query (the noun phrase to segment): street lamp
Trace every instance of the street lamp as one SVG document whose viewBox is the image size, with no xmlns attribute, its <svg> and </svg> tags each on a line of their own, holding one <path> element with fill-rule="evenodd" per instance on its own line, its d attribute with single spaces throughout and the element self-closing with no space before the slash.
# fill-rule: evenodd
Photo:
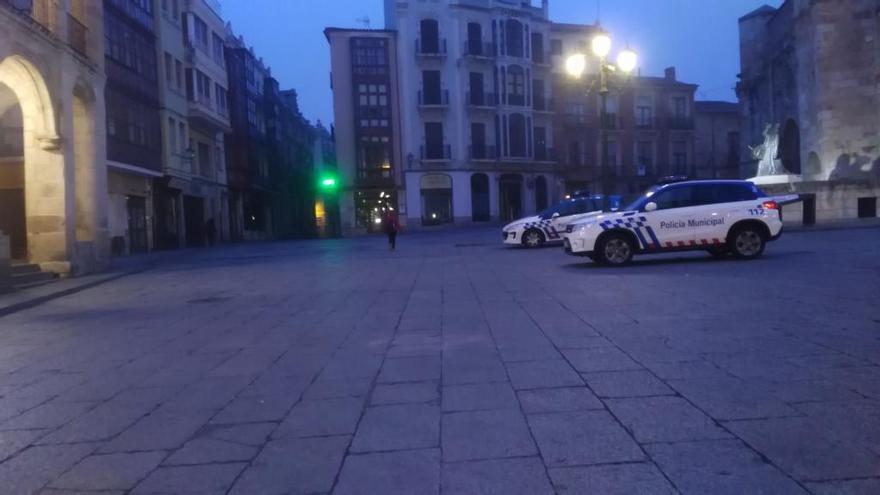
<svg viewBox="0 0 880 495">
<path fill-rule="evenodd" d="M 607 98 L 609 91 L 609 82 L 618 72 L 627 78 L 635 69 L 638 62 L 637 54 L 628 48 L 618 53 L 616 65 L 606 62 L 611 51 L 612 43 L 611 39 L 605 32 L 600 32 L 592 38 L 590 45 L 592 53 L 599 61 L 599 82 L 600 106 L 601 160 L 602 193 L 607 204 L 609 191 L 608 182 L 609 173 L 608 152 L 608 127 L 609 121 L 607 111 Z M 574 53 L 566 61 L 566 70 L 573 78 L 580 78 L 586 70 L 586 55 L 582 53 Z"/>
</svg>

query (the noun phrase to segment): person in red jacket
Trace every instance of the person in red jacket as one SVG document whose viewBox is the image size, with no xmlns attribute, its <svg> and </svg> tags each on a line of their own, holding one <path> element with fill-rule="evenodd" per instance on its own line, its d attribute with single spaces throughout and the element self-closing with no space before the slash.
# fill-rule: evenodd
<svg viewBox="0 0 880 495">
<path fill-rule="evenodd" d="M 388 238 L 389 248 L 393 252 L 396 248 L 396 239 L 399 228 L 399 218 L 395 210 L 389 206 L 384 209 L 382 220 L 382 227 Z"/>
</svg>

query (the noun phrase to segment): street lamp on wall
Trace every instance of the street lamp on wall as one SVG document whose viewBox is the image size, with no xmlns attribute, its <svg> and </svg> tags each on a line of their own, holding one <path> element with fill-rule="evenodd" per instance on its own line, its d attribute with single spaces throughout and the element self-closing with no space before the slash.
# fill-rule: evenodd
<svg viewBox="0 0 880 495">
<path fill-rule="evenodd" d="M 618 53 L 616 65 L 607 62 L 612 46 L 612 41 L 607 33 L 601 32 L 593 37 L 590 43 L 592 55 L 598 59 L 599 65 L 599 85 L 598 92 L 600 96 L 600 121 L 599 126 L 601 133 L 601 163 L 602 193 L 607 203 L 610 191 L 608 180 L 610 173 L 608 159 L 608 129 L 607 98 L 610 91 L 609 85 L 613 77 L 621 77 L 628 78 L 638 65 L 638 58 L 635 52 L 627 48 Z M 586 70 L 587 62 L 587 55 L 582 53 L 575 53 L 568 57 L 565 66 L 569 76 L 580 79 Z"/>
</svg>

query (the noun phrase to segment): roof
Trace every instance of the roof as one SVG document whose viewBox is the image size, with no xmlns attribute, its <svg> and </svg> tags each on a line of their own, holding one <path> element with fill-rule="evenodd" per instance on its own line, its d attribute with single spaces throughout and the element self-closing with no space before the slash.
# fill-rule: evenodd
<svg viewBox="0 0 880 495">
<path fill-rule="evenodd" d="M 705 100 L 703 101 L 695 101 L 695 108 L 698 112 L 711 113 L 738 113 L 738 104 L 734 102 L 711 100 Z"/>
<path fill-rule="evenodd" d="M 396 34 L 397 30 L 381 29 L 348 28 L 332 27 L 328 27 L 324 29 L 325 36 L 329 42 L 329 37 L 331 33 L 343 33 L 347 32 L 360 33 L 387 34 Z"/>
<path fill-rule="evenodd" d="M 585 31 L 602 30 L 601 26 L 589 24 L 579 24 L 567 23 L 551 22 L 551 30 L 570 31 Z"/>
<path fill-rule="evenodd" d="M 635 76 L 634 78 L 637 82 L 644 83 L 659 85 L 675 85 L 693 88 L 695 89 L 699 86 L 696 84 L 688 83 L 677 80 L 672 80 L 665 77 L 651 76 Z"/>
<path fill-rule="evenodd" d="M 766 4 L 762 6 L 739 18 L 739 22 L 755 17 L 770 15 L 776 13 L 777 9 Z"/>
</svg>

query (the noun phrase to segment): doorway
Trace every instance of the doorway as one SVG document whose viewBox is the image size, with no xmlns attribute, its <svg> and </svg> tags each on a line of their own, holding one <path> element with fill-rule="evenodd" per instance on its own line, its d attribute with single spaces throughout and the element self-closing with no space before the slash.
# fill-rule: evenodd
<svg viewBox="0 0 880 495">
<path fill-rule="evenodd" d="M 128 226 L 130 253 L 146 252 L 148 249 L 146 198 L 137 196 L 126 196 L 126 202 L 128 217 Z"/>
<path fill-rule="evenodd" d="M 186 241 L 187 247 L 192 247 L 203 246 L 205 238 L 203 233 L 204 223 L 204 202 L 203 198 L 191 196 L 184 196 L 184 211 L 186 234 Z"/>
<path fill-rule="evenodd" d="M 500 212 L 502 220 L 509 221 L 519 219 L 522 215 L 522 186 L 523 180 L 521 175 L 517 174 L 503 174 L 500 178 L 499 182 Z"/>
<path fill-rule="evenodd" d="M 471 176 L 472 221 L 477 222 L 485 222 L 490 220 L 490 206 L 489 183 L 488 176 L 483 173 L 476 173 Z"/>
</svg>

